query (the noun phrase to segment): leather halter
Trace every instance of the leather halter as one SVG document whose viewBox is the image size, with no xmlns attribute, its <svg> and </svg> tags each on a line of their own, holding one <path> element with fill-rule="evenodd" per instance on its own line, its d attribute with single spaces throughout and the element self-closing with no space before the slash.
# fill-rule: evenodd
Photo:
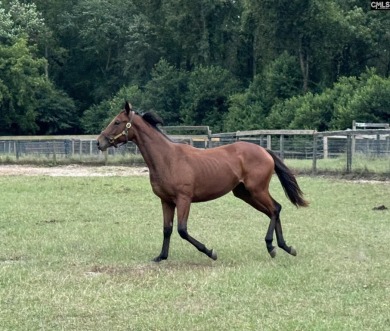
<svg viewBox="0 0 390 331">
<path fill-rule="evenodd" d="M 119 138 L 123 136 L 127 137 L 126 138 L 126 142 L 122 143 L 125 144 L 128 142 L 128 131 L 131 127 L 132 125 L 132 121 L 134 113 L 135 112 L 131 112 L 131 115 L 128 122 L 126 123 L 125 128 L 122 132 L 113 137 L 107 137 L 109 143 L 115 147 L 118 147 L 116 141 Z"/>
</svg>

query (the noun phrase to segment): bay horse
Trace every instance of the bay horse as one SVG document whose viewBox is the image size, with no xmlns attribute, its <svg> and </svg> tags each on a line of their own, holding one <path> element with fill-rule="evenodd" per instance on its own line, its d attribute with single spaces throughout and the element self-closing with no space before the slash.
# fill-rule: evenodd
<svg viewBox="0 0 390 331">
<path fill-rule="evenodd" d="M 161 252 L 153 261 L 159 262 L 168 258 L 170 239 L 173 228 L 175 209 L 177 210 L 177 227 L 179 235 L 213 260 L 217 259 L 216 251 L 208 248 L 189 234 L 187 230 L 187 225 L 191 203 L 207 201 L 218 198 L 232 191 L 234 196 L 241 199 L 270 218 L 268 230 L 265 237 L 266 247 L 271 257 L 276 257 L 276 248 L 272 244 L 275 231 L 278 246 L 293 256 L 297 254 L 296 250 L 285 243 L 280 219 L 281 205 L 270 196 L 269 189 L 269 184 L 274 171 L 277 175 L 286 195 L 293 205 L 304 207 L 308 205 L 294 175 L 278 156 L 271 151 L 254 144 L 245 142 L 236 142 L 228 145 L 207 149 L 198 149 L 186 144 L 173 142 L 163 133 L 159 130 L 158 125 L 163 123 L 159 117 L 152 113 L 139 114 L 133 110 L 131 105 L 127 101 L 124 108 L 97 138 L 98 148 L 103 151 L 112 146 L 116 147 L 129 141 L 133 141 L 138 147 L 149 169 L 150 182 L 154 193 L 161 199 L 163 214 L 163 242 Z"/>
</svg>

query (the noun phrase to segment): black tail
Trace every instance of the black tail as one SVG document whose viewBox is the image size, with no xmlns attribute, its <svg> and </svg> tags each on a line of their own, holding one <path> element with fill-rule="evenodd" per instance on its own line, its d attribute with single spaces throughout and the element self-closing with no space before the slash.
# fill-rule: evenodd
<svg viewBox="0 0 390 331">
<path fill-rule="evenodd" d="M 300 207 L 298 206 L 305 207 L 309 204 L 303 197 L 303 193 L 300 188 L 294 175 L 291 171 L 283 162 L 278 156 L 271 151 L 267 149 L 267 151 L 272 157 L 274 159 L 275 167 L 274 169 L 281 183 L 283 188 L 286 195 L 289 199 L 295 206 Z"/>
</svg>

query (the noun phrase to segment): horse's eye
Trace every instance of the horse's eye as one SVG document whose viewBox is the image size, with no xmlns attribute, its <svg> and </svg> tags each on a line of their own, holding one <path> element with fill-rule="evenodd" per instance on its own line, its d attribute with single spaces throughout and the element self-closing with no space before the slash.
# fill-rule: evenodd
<svg viewBox="0 0 390 331">
<path fill-rule="evenodd" d="M 117 119 L 114 123 L 115 125 L 119 125 L 120 123 L 119 119 L 118 121 Z"/>
</svg>

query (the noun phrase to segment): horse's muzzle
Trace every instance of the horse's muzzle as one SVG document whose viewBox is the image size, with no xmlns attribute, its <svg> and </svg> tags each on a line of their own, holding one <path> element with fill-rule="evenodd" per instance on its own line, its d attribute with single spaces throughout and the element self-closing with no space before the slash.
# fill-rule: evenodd
<svg viewBox="0 0 390 331">
<path fill-rule="evenodd" d="M 110 145 L 106 137 L 103 136 L 99 136 L 97 139 L 97 146 L 100 151 L 103 151 L 107 150 L 108 147 L 110 147 Z"/>
</svg>

